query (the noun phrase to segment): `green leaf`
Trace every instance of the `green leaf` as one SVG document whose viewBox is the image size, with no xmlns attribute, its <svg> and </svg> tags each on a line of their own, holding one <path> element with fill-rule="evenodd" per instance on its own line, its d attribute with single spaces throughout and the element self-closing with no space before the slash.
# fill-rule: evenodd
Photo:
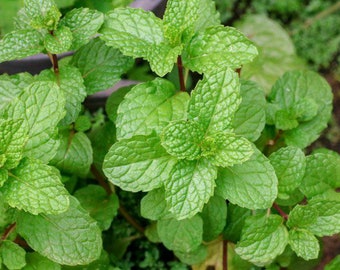
<svg viewBox="0 0 340 270">
<path fill-rule="evenodd" d="M 199 158 L 201 153 L 201 149 L 200 145 L 204 135 L 204 132 L 201 127 L 197 122 L 191 121 L 187 121 L 184 120 L 172 122 L 167 126 L 163 130 L 161 137 L 162 145 L 167 151 L 171 155 L 175 156 L 180 159 L 194 160 Z"/>
<path fill-rule="evenodd" d="M 288 199 L 289 195 L 293 193 L 295 189 L 299 187 L 304 176 L 306 167 L 306 159 L 303 152 L 299 148 L 291 146 L 287 146 L 289 147 L 281 148 L 275 152 L 271 154 L 269 158 L 270 162 L 274 168 L 279 182 L 278 189 L 278 197 L 282 199 Z"/>
<path fill-rule="evenodd" d="M 204 207 L 200 215 L 203 221 L 203 241 L 208 242 L 214 240 L 220 234 L 221 234 L 226 224 L 227 218 L 227 206 L 226 201 L 222 198 L 218 196 L 214 196 L 210 198 L 208 203 Z"/>
<path fill-rule="evenodd" d="M 49 259 L 60 264 L 70 265 L 87 264 L 99 258 L 102 248 L 101 232 L 96 223 L 80 205 L 76 198 L 70 197 L 70 207 L 66 212 L 56 215 L 45 215 L 47 214 L 34 215 L 23 212 L 19 212 L 17 219 L 17 231 L 27 242 L 33 249 Z"/>
<path fill-rule="evenodd" d="M 119 203 L 117 195 L 113 194 L 107 195 L 106 191 L 101 187 L 97 185 L 89 185 L 85 187 L 77 190 L 74 195 L 78 200 L 84 209 L 88 211 L 91 217 L 97 221 L 98 225 L 101 230 L 107 230 L 110 226 L 113 219 L 116 215 L 119 207 Z"/>
<path fill-rule="evenodd" d="M 331 89 L 326 80 L 316 73 L 311 71 L 292 71 L 284 74 L 274 85 L 268 99 L 272 107 L 273 112 L 272 113 L 276 119 L 276 114 L 279 113 L 279 122 L 280 120 L 280 114 L 292 114 L 293 118 L 298 121 L 299 125 L 284 132 L 284 138 L 287 145 L 295 146 L 300 148 L 304 148 L 317 139 L 323 129 L 326 127 L 331 115 L 332 105 L 332 94 Z M 300 106 L 306 105 L 306 99 L 311 99 L 314 103 L 318 105 L 318 109 L 315 117 L 306 121 L 301 114 L 302 110 L 308 110 L 312 107 L 304 108 Z M 276 120 L 274 118 L 275 125 L 277 125 Z"/>
<path fill-rule="evenodd" d="M 297 256 L 301 257 L 305 260 L 307 260 L 316 259 L 318 256 L 320 248 L 318 239 L 310 232 L 306 230 L 290 230 L 289 233 L 289 243 L 292 249 L 297 255 Z"/>
<path fill-rule="evenodd" d="M 32 252 L 34 253 L 27 253 L 26 256 L 26 261 L 27 263 L 23 270 L 60 270 L 61 268 L 62 267 L 58 264 L 44 257 L 38 253 L 36 252 Z"/>
<path fill-rule="evenodd" d="M 242 234 L 241 239 L 236 246 L 235 251 L 241 258 L 259 266 L 263 266 L 270 263 L 279 255 L 283 253 L 288 242 L 288 233 L 285 227 L 282 223 L 283 221 L 281 217 L 277 215 L 263 216 L 257 215 L 259 216 L 251 216 L 247 218 Z"/>
<path fill-rule="evenodd" d="M 183 252 L 189 252 L 194 250 L 199 247 L 202 241 L 203 227 L 203 223 L 202 218 L 198 216 L 194 216 L 193 218 L 181 220 L 171 219 L 160 220 L 157 225 L 157 228 L 159 236 L 166 248 L 176 251 Z"/>
<path fill-rule="evenodd" d="M 91 38 L 95 36 L 102 25 L 104 21 L 104 14 L 96 10 L 91 10 L 87 8 L 80 8 L 78 9 L 74 9 L 69 12 L 62 18 L 60 22 L 60 26 L 64 26 L 68 27 L 71 31 L 73 36 L 73 43 L 70 49 L 73 50 L 79 49 L 82 46 L 89 42 Z"/>
<path fill-rule="evenodd" d="M 108 46 L 112 46 L 121 50 L 123 54 L 137 58 L 141 57 L 149 61 L 152 69 L 155 72 L 160 76 L 162 76 L 171 71 L 176 60 L 181 51 L 181 47 L 176 47 L 174 48 L 168 45 L 163 32 L 163 25 L 162 20 L 158 18 L 151 12 L 146 12 L 141 9 L 125 8 L 118 8 L 107 13 L 104 26 L 101 30 L 102 34 L 101 38 L 105 41 Z"/>
<path fill-rule="evenodd" d="M 326 265 L 324 270 L 335 270 L 339 269 L 340 265 L 340 255 L 337 256 Z"/>
<path fill-rule="evenodd" d="M 43 36 L 38 31 L 32 30 L 24 29 L 26 30 L 19 30 L 13 31 L 4 36 L 4 38 L 0 40 L 0 62 L 8 61 L 18 59 L 37 54 L 43 51 L 44 48 L 43 43 Z"/>
<path fill-rule="evenodd" d="M 124 99 L 125 95 L 131 90 L 134 85 L 130 85 L 130 86 L 123 87 L 118 89 L 118 90 L 113 92 L 109 97 L 106 102 L 105 107 L 106 112 L 108 117 L 112 122 L 116 123 L 118 108 L 120 104 Z"/>
<path fill-rule="evenodd" d="M 172 0 L 167 2 L 167 6 L 163 18 L 165 37 L 169 40 L 172 45 L 179 45 L 191 39 L 191 38 L 197 30 L 203 30 L 209 26 L 219 24 L 219 17 L 214 6 L 213 1 L 209 0 L 192 0 L 186 1 L 176 0 Z"/>
<path fill-rule="evenodd" d="M 103 169 L 104 173 L 112 183 L 126 190 L 135 192 L 140 191 L 148 191 L 162 186 L 164 181 L 170 177 L 171 170 L 176 160 L 169 156 L 165 149 L 161 146 L 160 139 L 153 135 L 148 136 L 136 136 L 132 138 L 115 143 L 110 149 L 104 160 Z"/>
<path fill-rule="evenodd" d="M 124 100 L 120 105 L 118 109 L 118 114 L 116 123 L 117 127 L 117 139 L 129 138 L 135 135 L 147 135 L 154 131 L 159 134 L 170 121 L 186 119 L 187 102 L 188 104 L 189 97 L 187 93 L 179 92 L 176 93 L 174 85 L 168 81 L 160 78 L 155 79 L 155 80 L 137 85 L 125 96 Z"/>
<path fill-rule="evenodd" d="M 70 48 L 71 47 L 73 38 L 71 30 L 67 27 L 63 26 L 58 27 L 53 33 L 47 34 L 44 39 L 44 45 L 47 51 L 52 54 L 59 54 L 65 52 L 67 52 Z"/>
<path fill-rule="evenodd" d="M 296 205 L 293 209 L 289 214 L 289 217 L 287 222 L 287 226 L 291 228 L 305 228 L 309 225 L 315 223 L 318 216 L 318 211 L 308 206 L 302 205 Z"/>
<path fill-rule="evenodd" d="M 182 57 L 184 65 L 191 70 L 201 73 L 214 73 L 217 67 L 225 69 L 229 67 L 233 69 L 238 68 L 242 65 L 252 61 L 256 57 L 258 53 L 256 48 L 251 41 L 246 38 L 246 36 L 234 28 L 219 25 L 207 28 L 205 31 L 197 33 L 184 49 Z"/>
<path fill-rule="evenodd" d="M 250 159 L 239 165 L 234 165 L 233 167 L 220 169 L 218 177 L 216 181 L 217 187 L 216 189 L 219 195 L 233 203 L 245 208 L 254 209 L 263 209 L 271 207 L 277 195 L 277 178 L 274 169 L 267 158 L 258 150 L 254 147 L 254 153 Z"/>
<path fill-rule="evenodd" d="M 89 172 L 93 159 L 93 153 L 90 140 L 88 138 L 83 132 L 79 132 L 75 133 L 73 131 L 65 130 L 60 133 L 60 144 L 57 152 L 53 159 L 49 163 L 65 173 L 72 174 L 85 178 Z"/>
<path fill-rule="evenodd" d="M 143 217 L 152 220 L 158 220 L 162 219 L 171 218 L 172 216 L 166 203 L 165 197 L 165 193 L 163 188 L 159 188 L 161 189 L 156 189 L 152 190 L 149 192 L 143 198 L 142 197 L 140 210 Z"/>
<path fill-rule="evenodd" d="M 200 125 L 204 127 L 207 135 L 210 135 L 219 132 L 231 131 L 231 123 L 235 113 L 241 101 L 239 90 L 240 87 L 238 77 L 236 73 L 230 69 L 223 69 L 210 74 L 205 74 L 203 80 L 198 83 L 192 93 L 189 105 L 188 119 L 198 121 Z"/>
<path fill-rule="evenodd" d="M 46 81 L 52 81 L 58 84 L 61 90 L 65 97 L 66 104 L 65 105 L 66 113 L 65 117 L 61 120 L 60 125 L 68 125 L 76 120 L 82 108 L 81 104 L 84 100 L 86 96 L 86 93 L 83 79 L 81 74 L 77 68 L 70 66 L 63 66 L 59 68 L 59 74 L 57 77 L 52 70 L 46 70 L 42 71 L 39 75 L 38 80 Z"/>
<path fill-rule="evenodd" d="M 202 148 L 203 152 L 202 155 L 207 157 L 214 165 L 223 167 L 227 167 L 232 166 L 236 164 L 240 164 L 248 160 L 252 155 L 254 153 L 252 144 L 246 139 L 234 135 L 234 134 L 223 133 L 214 134 L 214 137 L 206 137 L 202 144 Z"/>
<path fill-rule="evenodd" d="M 6 169 L 0 168 L 0 186 L 1 188 L 6 181 L 7 181 L 8 177 L 8 171 Z"/>
<path fill-rule="evenodd" d="M 70 63 L 79 69 L 83 77 L 86 90 L 88 94 L 93 94 L 100 91 L 106 90 L 120 80 L 121 75 L 127 72 L 132 66 L 134 62 L 132 59 L 123 55 L 116 49 L 105 45 L 104 41 L 97 38 L 92 40 L 87 44 L 79 49 L 73 56 Z"/>
<path fill-rule="evenodd" d="M 264 110 L 266 103 L 264 92 L 256 83 L 249 81 L 242 80 L 241 85 L 240 92 L 242 100 L 233 120 L 232 121 L 232 126 L 236 134 L 241 136 L 253 142 L 257 140 L 260 136 L 263 129 L 264 129 L 266 117 L 265 110 Z"/>
<path fill-rule="evenodd" d="M 22 129 L 21 127 L 24 120 L 4 120 L 0 119 L 0 142 L 1 140 L 0 149 L 0 154 L 2 157 L 3 162 L 0 162 L 0 168 L 4 167 L 6 169 L 12 169 L 16 167 L 19 163 L 22 158 L 24 148 L 28 138 L 27 136 L 28 130 Z"/>
<path fill-rule="evenodd" d="M 315 222 L 306 227 L 307 230 L 320 237 L 325 236 L 330 236 L 340 232 L 340 201 L 313 200 L 315 201 L 309 201 L 307 207 L 317 211 L 318 216 Z"/>
<path fill-rule="evenodd" d="M 59 21 L 61 14 L 57 6 L 53 0 L 25 0 L 25 4 L 24 8 L 25 12 L 30 19 L 31 26 L 37 29 L 41 29 L 41 28 L 49 30 L 55 30 Z"/>
<path fill-rule="evenodd" d="M 205 245 L 201 245 L 196 249 L 194 250 L 189 252 L 185 252 L 175 251 L 174 253 L 177 258 L 182 262 L 189 265 L 193 265 L 202 263 L 207 258 L 208 254 L 208 250 L 206 246 Z"/>
<path fill-rule="evenodd" d="M 204 205 L 214 193 L 215 181 L 217 174 L 217 168 L 206 159 L 193 160 L 195 161 L 183 160 L 179 160 L 172 169 L 170 176 L 165 182 L 165 195 L 167 203 L 170 207 L 170 211 L 174 214 L 177 219 L 183 219 L 191 217 L 202 210 Z"/>
<path fill-rule="evenodd" d="M 47 162 L 54 156 L 59 143 L 56 139 L 56 127 L 59 121 L 63 118 L 64 114 L 65 100 L 63 94 L 55 83 L 49 82 L 35 82 L 30 85 L 15 99 L 11 103 L 7 109 L 6 116 L 15 120 L 24 119 L 22 127 L 23 130 L 29 130 L 28 136 L 29 138 L 25 148 L 24 155 L 38 159 Z"/>
<path fill-rule="evenodd" d="M 9 174 L 8 181 L 6 181 L 1 190 L 5 197 L 5 199 L 10 206 L 27 211 L 35 215 L 41 213 L 54 214 L 58 214 L 66 211 L 69 205 L 68 193 L 61 182 L 59 172 L 54 168 L 44 164 L 37 160 L 23 159 L 17 168 L 13 169 Z"/>
<path fill-rule="evenodd" d="M 70 7 L 74 5 L 76 0 L 54 0 L 58 7 L 61 8 L 65 8 Z"/>
<path fill-rule="evenodd" d="M 25 255 L 26 255 L 26 251 L 21 247 L 17 244 L 11 241 L 6 240 L 1 243 L 0 251 L 2 259 L 3 264 L 10 270 L 18 269 L 22 269 L 26 264 Z"/>
<path fill-rule="evenodd" d="M 306 171 L 301 184 L 300 189 L 303 193 L 308 198 L 321 194 L 330 189 L 334 189 L 340 186 L 340 157 L 332 154 L 326 153 L 316 153 L 306 157 Z"/>
</svg>

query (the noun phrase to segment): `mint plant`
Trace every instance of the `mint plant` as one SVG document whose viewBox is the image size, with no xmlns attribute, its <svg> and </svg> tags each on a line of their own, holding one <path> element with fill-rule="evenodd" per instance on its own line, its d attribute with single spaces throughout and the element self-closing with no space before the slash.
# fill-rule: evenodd
<svg viewBox="0 0 340 270">
<path fill-rule="evenodd" d="M 139 232 L 134 238 L 145 237 L 151 242 L 161 243 L 186 265 L 209 264 L 208 254 L 213 253 L 217 245 L 222 248 L 220 259 L 224 269 L 237 269 L 294 267 L 294 257 L 306 260 L 316 259 L 320 252 L 319 237 L 340 233 L 340 200 L 336 190 L 340 185 L 340 156 L 326 148 L 311 152 L 305 149 L 318 138 L 331 116 L 332 96 L 330 87 L 320 75 L 311 71 L 289 71 L 277 80 L 268 94 L 256 83 L 242 77 L 242 67 L 257 58 L 258 50 L 252 41 L 235 28 L 222 26 L 212 0 L 168 1 L 163 19 L 141 9 L 117 8 L 105 14 L 86 8 L 70 10 L 63 18 L 53 0 L 36 1 L 26 0 L 16 19 L 16 29 L 0 40 L 0 62 L 16 59 L 43 52 L 50 56 L 53 67 L 35 76 L 25 73 L 0 76 L 0 195 L 1 222 L 0 259 L 6 269 L 83 269 L 90 267 L 113 269 L 119 265 L 116 258 L 122 256 L 129 240 L 118 238 L 120 228 L 118 210 Z M 106 114 L 92 115 L 81 106 L 85 97 L 111 87 L 133 66 L 133 58 L 144 58 L 158 78 L 113 92 L 106 105 Z M 138 191 L 141 217 L 129 215 L 122 205 L 137 203 L 122 201 Z M 168 268 L 171 264 L 153 263 L 150 256 L 160 257 L 150 250 L 149 257 L 138 265 L 142 268 Z M 165 77 L 175 67 L 178 71 L 180 90 Z M 186 82 L 192 71 L 203 76 L 190 90 Z M 73 55 L 60 61 L 57 54 L 73 50 Z M 336 259 L 328 268 L 338 265 Z M 227 252 L 233 258 L 227 262 Z M 138 221 L 148 225 L 144 229 Z M 173 268 L 184 265 L 172 264 Z"/>
</svg>

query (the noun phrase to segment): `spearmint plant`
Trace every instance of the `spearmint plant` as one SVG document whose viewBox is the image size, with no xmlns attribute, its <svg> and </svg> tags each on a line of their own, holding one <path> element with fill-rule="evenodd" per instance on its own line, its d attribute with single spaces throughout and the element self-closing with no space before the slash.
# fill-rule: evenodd
<svg viewBox="0 0 340 270">
<path fill-rule="evenodd" d="M 0 76 L 0 189 L 1 221 L 0 260 L 6 269 L 82 269 L 90 266 L 116 270 L 115 252 L 107 243 L 119 241 L 108 237 L 111 231 L 120 230 L 115 225 L 120 191 L 141 192 L 140 214 L 149 224 L 145 230 L 135 220 L 131 221 L 150 242 L 160 242 L 186 264 L 209 264 L 208 254 L 222 246 L 221 263 L 231 269 L 262 267 L 273 270 L 292 265 L 296 256 L 306 260 L 317 259 L 320 250 L 319 237 L 340 233 L 340 200 L 336 190 L 340 185 L 340 156 L 326 148 L 311 152 L 306 150 L 327 125 L 332 109 L 332 91 L 324 79 L 313 71 L 289 71 L 276 81 L 268 95 L 256 83 L 242 78 L 242 66 L 254 60 L 259 53 L 253 42 L 235 28 L 221 26 L 213 0 L 169 0 L 163 19 L 141 9 L 119 8 L 105 14 L 86 8 L 72 9 L 63 18 L 53 0 L 27 1 L 16 19 L 16 29 L 0 40 L 0 62 L 17 59 L 38 53 L 49 54 L 53 67 L 35 76 L 25 73 Z M 133 66 L 133 58 L 144 58 L 158 78 L 129 88 L 123 88 L 112 94 L 106 106 L 107 115 L 94 118 L 81 107 L 85 97 L 111 87 Z M 201 74 L 201 78 L 191 90 L 186 84 L 190 71 Z M 178 69 L 180 89 L 165 77 L 174 67 Z M 160 267 L 165 265 L 154 263 L 150 254 L 138 267 Z M 57 54 L 72 50 L 75 54 L 59 62 Z M 227 264 L 226 252 L 233 256 Z M 100 185 L 94 185 L 92 179 L 96 179 Z M 336 267 L 338 259 L 329 266 Z M 124 212 L 123 216 L 134 219 Z"/>
</svg>

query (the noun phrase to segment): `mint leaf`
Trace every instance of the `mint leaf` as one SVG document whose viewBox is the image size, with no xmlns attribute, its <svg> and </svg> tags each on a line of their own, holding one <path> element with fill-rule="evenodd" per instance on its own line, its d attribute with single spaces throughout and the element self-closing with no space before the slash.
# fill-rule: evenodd
<svg viewBox="0 0 340 270">
<path fill-rule="evenodd" d="M 252 144 L 246 139 L 234 135 L 234 134 L 223 133 L 219 133 L 214 135 L 214 137 L 206 137 L 202 144 L 202 148 L 203 152 L 202 155 L 207 157 L 214 165 L 224 167 L 232 166 L 236 164 L 240 164 L 244 162 L 250 158 L 254 152 Z"/>
<path fill-rule="evenodd" d="M 96 223 L 80 205 L 76 198 L 70 197 L 70 208 L 65 212 L 58 215 L 45 215 L 47 214 L 34 215 L 23 212 L 19 212 L 17 219 L 17 231 L 27 242 L 33 249 L 49 259 L 55 262 L 62 264 L 69 265 L 88 264 L 98 258 L 99 258 L 102 248 L 101 232 Z"/>
<path fill-rule="evenodd" d="M 6 181 L 1 190 L 5 197 L 5 199 L 10 206 L 27 211 L 35 215 L 41 213 L 54 214 L 58 214 L 66 211 L 69 205 L 68 193 L 61 182 L 59 172 L 54 168 L 44 164 L 37 160 L 23 159 L 19 165 L 9 173 L 8 181 Z"/>
<path fill-rule="evenodd" d="M 238 68 L 242 65 L 252 61 L 256 57 L 258 53 L 256 48 L 251 41 L 246 38 L 243 34 L 234 28 L 219 25 L 207 28 L 205 31 L 197 33 L 184 49 L 182 57 L 184 65 L 191 70 L 201 73 L 212 73 L 216 70 L 216 66 L 224 69 L 228 68 Z"/>
<path fill-rule="evenodd" d="M 58 23 L 61 16 L 61 14 L 57 6 L 53 0 L 38 0 L 40 1 L 32 0 L 25 0 L 25 4 L 24 8 L 26 15 L 30 18 L 30 22 L 31 26 L 37 29 L 42 29 L 52 30 L 56 29 Z"/>
<path fill-rule="evenodd" d="M 189 252 L 185 252 L 175 251 L 174 253 L 177 258 L 182 262 L 189 265 L 194 265 L 199 264 L 206 260 L 206 259 L 208 255 L 208 250 L 206 246 L 202 244 L 198 248 L 194 250 Z"/>
<path fill-rule="evenodd" d="M 116 49 L 106 46 L 104 42 L 98 38 L 92 40 L 87 44 L 79 49 L 73 56 L 70 63 L 79 69 L 83 77 L 87 93 L 92 94 L 107 89 L 120 80 L 121 75 L 127 72 L 132 67 L 133 63 L 132 59 L 123 55 Z"/>
<path fill-rule="evenodd" d="M 37 54 L 43 51 L 44 48 L 42 44 L 43 42 L 43 38 L 42 34 L 34 30 L 24 29 L 26 30 L 19 30 L 13 31 L 5 35 L 0 41 L 0 62 L 8 61 L 18 59 Z"/>
<path fill-rule="evenodd" d="M 204 132 L 201 127 L 197 122 L 191 121 L 187 121 L 184 120 L 180 121 L 172 122 L 164 128 L 161 136 L 162 146 L 166 149 L 169 154 L 175 156 L 180 159 L 194 160 L 200 157 L 201 151 L 200 145 L 204 135 Z"/>
<path fill-rule="evenodd" d="M 60 125 L 68 125 L 76 120 L 82 108 L 81 104 L 84 100 L 86 96 L 86 93 L 83 79 L 81 74 L 77 68 L 70 66 L 63 66 L 59 68 L 59 74 L 57 77 L 52 70 L 46 70 L 42 71 L 39 75 L 38 80 L 46 81 L 52 81 L 58 84 L 62 92 L 66 98 L 65 99 L 66 103 L 65 104 L 66 113 L 65 117 L 61 120 Z"/>
<path fill-rule="evenodd" d="M 26 251 L 21 247 L 17 244 L 11 241 L 6 240 L 1 242 L 0 252 L 2 259 L 2 263 L 9 269 L 21 269 L 26 265 L 25 254 L 26 256 Z"/>
<path fill-rule="evenodd" d="M 120 105 L 118 109 L 118 114 L 116 123 L 117 127 L 117 139 L 129 138 L 135 135 L 147 135 L 154 131 L 159 134 L 170 121 L 185 119 L 186 115 L 187 105 L 189 98 L 188 93 L 178 92 L 176 93 L 174 85 L 168 81 L 163 79 L 157 78 L 155 80 L 137 85 L 131 89 L 129 93 L 125 95 L 124 101 Z"/>
<path fill-rule="evenodd" d="M 285 142 L 289 145 L 295 146 L 300 148 L 304 148 L 317 139 L 322 130 L 326 127 L 331 115 L 332 105 L 332 94 L 331 89 L 326 80 L 316 73 L 311 71 L 292 71 L 284 74 L 274 85 L 268 99 L 273 108 L 272 116 L 279 112 L 279 125 L 281 120 L 280 121 L 281 114 L 293 114 L 289 117 L 298 121 L 299 125 L 288 130 L 284 132 L 284 136 Z M 309 110 L 313 107 L 304 108 L 303 105 L 309 104 L 312 102 L 318 105 L 317 112 L 313 118 L 308 117 L 304 120 L 303 110 Z M 306 103 L 306 99 L 310 99 L 310 101 Z M 277 125 L 276 120 L 274 118 L 275 125 Z"/>
<path fill-rule="evenodd" d="M 217 168 L 206 159 L 193 160 L 195 161 L 183 160 L 179 160 L 172 169 L 170 176 L 165 182 L 165 195 L 167 203 L 170 208 L 170 212 L 174 214 L 177 219 L 183 219 L 191 217 L 202 210 L 204 205 L 214 193 L 215 181 L 217 174 Z"/>
<path fill-rule="evenodd" d="M 28 138 L 27 136 L 28 130 L 22 129 L 21 128 L 23 120 L 6 120 L 0 119 L 0 142 L 1 140 L 0 149 L 0 156 L 2 156 L 2 162 L 0 162 L 0 168 L 3 167 L 6 169 L 12 169 L 16 167 L 19 163 L 22 158 L 24 148 Z"/>
<path fill-rule="evenodd" d="M 82 177 L 86 177 L 89 172 L 93 159 L 93 154 L 90 140 L 88 138 L 84 133 L 80 132 L 75 133 L 71 131 L 65 130 L 60 133 L 60 144 L 57 152 L 53 159 L 49 163 L 65 173 L 73 174 Z"/>
<path fill-rule="evenodd" d="M 242 100 L 240 105 L 235 114 L 232 124 L 235 133 L 253 142 L 257 140 L 260 136 L 263 129 L 265 125 L 266 115 L 264 109 L 266 102 L 264 92 L 256 83 L 249 81 L 242 80 L 241 85 L 240 92 Z"/>
<path fill-rule="evenodd" d="M 163 182 L 170 177 L 170 173 L 175 161 L 165 150 L 161 145 L 159 138 L 153 135 L 148 136 L 136 136 L 126 140 L 122 140 L 114 144 L 110 149 L 105 158 L 103 166 L 103 170 L 105 174 L 111 182 L 125 190 L 136 192 L 139 191 L 148 191 L 162 186 Z"/>
<path fill-rule="evenodd" d="M 53 31 L 53 33 L 47 34 L 44 39 L 44 45 L 46 49 L 49 53 L 55 54 L 59 54 L 65 52 L 67 52 L 70 48 L 71 47 L 73 38 L 71 30 L 67 27 L 63 26 L 60 26 L 60 27 Z"/>
<path fill-rule="evenodd" d="M 141 202 L 141 206 L 140 210 L 143 217 L 151 220 L 158 220 L 162 219 L 171 218 L 172 216 L 166 203 L 165 197 L 165 193 L 163 188 L 158 188 L 160 189 L 155 189 L 150 191 L 142 198 Z"/>
<path fill-rule="evenodd" d="M 310 232 L 306 230 L 302 230 L 298 229 L 300 230 L 290 230 L 289 233 L 289 243 L 292 249 L 297 255 L 297 256 L 301 257 L 305 260 L 317 259 L 320 249 L 319 242 L 315 236 Z"/>
<path fill-rule="evenodd" d="M 339 269 L 340 265 L 340 255 L 336 256 L 333 260 L 332 259 L 330 263 L 325 266 L 325 270 L 335 270 Z"/>
<path fill-rule="evenodd" d="M 102 35 L 101 38 L 105 41 L 108 46 L 112 46 L 121 50 L 123 54 L 134 57 L 135 58 L 142 57 L 150 62 L 151 69 L 160 76 L 162 76 L 171 71 L 181 49 L 180 47 L 173 48 L 167 44 L 167 42 L 164 37 L 162 20 L 156 17 L 153 13 L 144 11 L 142 9 L 124 8 L 119 8 L 107 13 L 104 25 L 101 31 Z"/>
<path fill-rule="evenodd" d="M 36 252 L 32 252 L 34 253 L 27 253 L 26 256 L 26 261 L 27 263 L 23 270 L 60 270 L 61 268 L 62 267 L 58 264 L 42 256 L 38 253 Z"/>
<path fill-rule="evenodd" d="M 104 15 L 100 12 L 96 10 L 91 10 L 87 8 L 81 8 L 77 9 L 74 9 L 69 12 L 62 18 L 60 22 L 60 26 L 64 26 L 68 27 L 71 31 L 73 36 L 73 43 L 70 50 L 75 50 L 86 44 L 89 40 L 95 36 L 103 23 L 104 19 Z"/>
<path fill-rule="evenodd" d="M 317 236 L 321 237 L 324 236 L 329 236 L 340 232 L 340 201 L 315 200 L 308 203 L 307 207 L 317 211 L 318 215 L 315 222 L 305 228 Z"/>
<path fill-rule="evenodd" d="M 251 216 L 247 218 L 244 228 L 242 232 L 241 240 L 237 243 L 235 251 L 241 258 L 259 266 L 263 266 L 272 262 L 278 255 L 282 254 L 288 242 L 288 233 L 285 227 L 282 223 L 283 221 L 281 217 L 277 215 L 263 216 L 257 215 L 259 216 Z"/>
<path fill-rule="evenodd" d="M 334 189 L 340 186 L 340 159 L 339 155 L 335 156 L 333 154 L 325 153 L 316 153 L 306 157 L 306 172 L 302 180 L 301 184 L 300 189 L 307 198 L 311 198 L 314 196 L 321 194 L 330 189 Z"/>
<path fill-rule="evenodd" d="M 203 221 L 203 240 L 207 242 L 214 240 L 218 235 L 222 233 L 224 226 L 225 228 L 227 217 L 227 206 L 226 201 L 222 198 L 218 196 L 214 196 L 210 198 L 208 203 L 204 207 L 200 215 Z"/>
<path fill-rule="evenodd" d="M 59 121 L 63 118 L 64 114 L 65 99 L 59 88 L 55 83 L 49 82 L 35 82 L 30 85 L 15 99 L 11 103 L 8 107 L 6 114 L 8 118 L 17 119 L 24 119 L 22 129 L 27 130 L 28 128 L 28 140 L 25 148 L 24 155 L 38 159 L 47 162 L 55 155 L 55 151 L 58 146 L 58 142 L 55 137 L 57 133 L 56 131 L 56 127 Z"/>
<path fill-rule="evenodd" d="M 289 217 L 287 222 L 287 226 L 291 228 L 305 228 L 309 225 L 315 223 L 316 220 L 318 216 L 318 211 L 308 206 L 300 205 L 296 205 L 293 209 L 289 214 Z"/>
<path fill-rule="evenodd" d="M 112 122 L 116 123 L 117 115 L 118 108 L 120 104 L 124 99 L 125 95 L 131 90 L 134 85 L 130 85 L 130 86 L 123 87 L 118 89 L 118 90 L 113 92 L 109 97 L 106 102 L 105 106 L 105 110 L 108 117 Z"/>
<path fill-rule="evenodd" d="M 198 216 L 195 216 L 189 219 L 180 220 L 172 219 L 167 219 L 158 221 L 157 226 L 158 233 L 161 240 L 167 249 L 183 252 L 189 252 L 194 250 L 198 248 L 202 241 L 203 227 L 203 223 L 202 218 Z"/>
<path fill-rule="evenodd" d="M 7 181 L 8 177 L 8 171 L 6 169 L 0 168 L 0 186 L 1 188 L 6 181 Z"/>
<path fill-rule="evenodd" d="M 303 177 L 304 177 L 306 165 L 306 160 L 303 152 L 299 148 L 291 146 L 287 146 L 289 147 L 282 148 L 275 152 L 271 154 L 269 158 L 270 162 L 274 168 L 279 181 L 278 190 L 278 197 L 284 199 L 288 198 L 293 191 L 300 186 Z"/>
<path fill-rule="evenodd" d="M 108 196 L 106 192 L 102 187 L 95 185 L 89 185 L 85 187 L 77 190 L 74 195 L 78 200 L 84 209 L 88 211 L 91 217 L 97 221 L 98 225 L 101 230 L 107 230 L 110 226 L 113 219 L 117 214 L 119 203 L 117 195 L 113 194 Z"/>
<path fill-rule="evenodd" d="M 238 77 L 236 73 L 230 69 L 221 69 L 211 74 L 205 74 L 204 78 L 196 86 L 192 93 L 189 105 L 188 116 L 189 120 L 193 120 L 198 121 L 200 125 L 205 128 L 207 136 L 218 132 L 224 132 L 232 129 L 231 122 L 236 111 L 241 101 L 240 97 L 239 88 L 240 87 Z"/>
<path fill-rule="evenodd" d="M 258 150 L 254 147 L 254 153 L 249 160 L 241 164 L 232 166 L 234 167 L 220 169 L 216 182 L 217 186 L 216 191 L 219 195 L 233 203 L 245 208 L 254 209 L 263 209 L 271 207 L 271 206 L 277 195 L 277 178 L 274 169 L 267 158 Z"/>
</svg>

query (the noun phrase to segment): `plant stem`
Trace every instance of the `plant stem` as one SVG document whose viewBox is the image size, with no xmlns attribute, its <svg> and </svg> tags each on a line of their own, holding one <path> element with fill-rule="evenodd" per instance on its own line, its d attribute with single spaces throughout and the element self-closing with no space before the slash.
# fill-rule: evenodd
<svg viewBox="0 0 340 270">
<path fill-rule="evenodd" d="M 177 64 L 179 77 L 180 86 L 180 90 L 184 92 L 186 91 L 185 81 L 184 79 L 183 66 L 181 56 L 178 56 L 177 60 Z"/>
<path fill-rule="evenodd" d="M 16 229 L 16 223 L 12 223 L 14 224 L 9 225 L 4 232 L 0 239 L 1 242 L 7 239 L 12 232 Z"/>
<path fill-rule="evenodd" d="M 282 217 L 286 220 L 288 219 L 288 214 L 286 214 L 275 202 L 273 205 L 273 209 L 274 207 Z"/>
<path fill-rule="evenodd" d="M 145 229 L 130 215 L 127 211 L 124 206 L 120 205 L 118 210 L 121 215 L 138 231 L 144 235 Z"/>
<path fill-rule="evenodd" d="M 236 71 L 238 74 L 239 79 L 241 76 L 241 72 L 242 68 L 237 68 Z"/>
<path fill-rule="evenodd" d="M 57 82 L 59 86 L 60 84 L 59 73 L 59 69 L 58 58 L 56 54 L 53 54 L 48 52 L 48 55 L 51 61 L 53 68 L 55 74 L 57 78 Z M 53 30 L 49 32 L 52 36 L 54 36 L 54 34 Z"/>
<path fill-rule="evenodd" d="M 228 240 L 223 240 L 223 259 L 222 264 L 223 270 L 228 270 Z"/>
<path fill-rule="evenodd" d="M 331 14 L 337 12 L 339 9 L 340 11 L 340 2 L 338 2 L 336 3 L 324 10 L 319 13 L 315 16 L 307 20 L 304 24 L 303 28 L 305 29 L 307 28 L 317 21 L 326 17 Z"/>
<path fill-rule="evenodd" d="M 106 179 L 102 174 L 95 166 L 93 163 L 91 166 L 91 172 L 100 185 L 101 186 L 103 187 L 108 195 L 111 195 L 112 193 L 112 191 L 109 185 L 106 180 Z"/>
</svg>

